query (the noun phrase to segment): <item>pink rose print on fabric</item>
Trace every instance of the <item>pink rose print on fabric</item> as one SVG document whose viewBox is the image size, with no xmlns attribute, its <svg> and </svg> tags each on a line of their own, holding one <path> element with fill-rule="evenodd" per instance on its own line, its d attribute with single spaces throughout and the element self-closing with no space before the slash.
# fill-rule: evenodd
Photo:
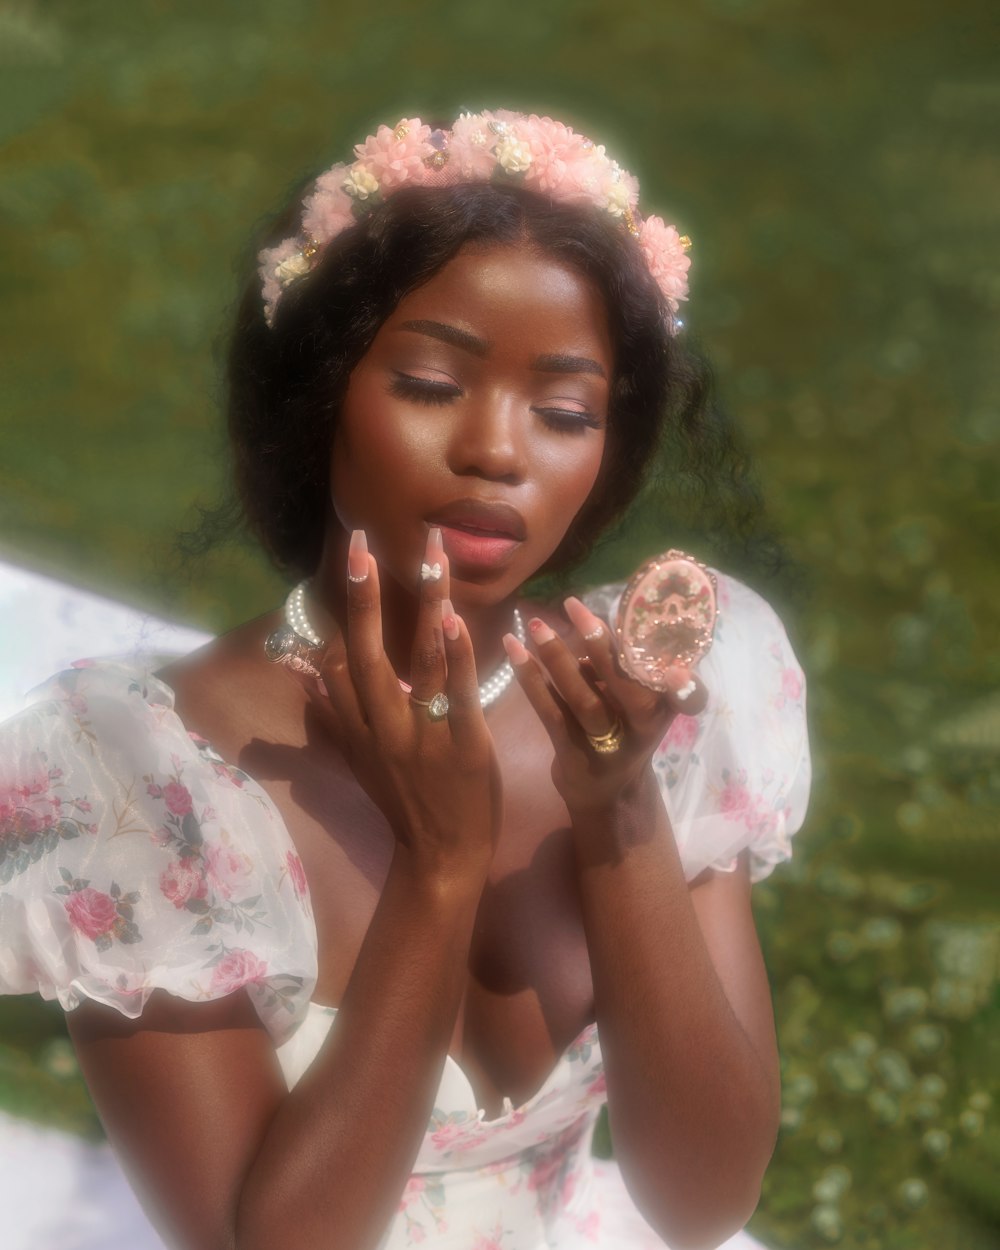
<svg viewBox="0 0 1000 1250">
<path fill-rule="evenodd" d="M 463 1134 L 465 1126 L 452 1119 L 442 1124 L 431 1133 L 431 1138 L 435 1147 L 442 1151 L 449 1151 Z"/>
<path fill-rule="evenodd" d="M 588 1094 L 593 1097 L 597 1097 L 606 1094 L 607 1090 L 607 1083 L 605 1071 L 601 1071 L 588 1086 Z"/>
<path fill-rule="evenodd" d="M 557 1149 L 550 1153 L 542 1155 L 536 1160 L 532 1167 L 528 1182 L 529 1189 L 538 1190 L 547 1188 L 554 1182 L 565 1162 L 565 1158 Z"/>
<path fill-rule="evenodd" d="M 787 667 L 781 672 L 782 694 L 788 699 L 796 701 L 801 697 L 804 683 L 800 672 L 793 668 Z"/>
<path fill-rule="evenodd" d="M 217 777 L 225 780 L 238 789 L 243 789 L 247 778 L 246 774 L 222 762 L 213 761 L 213 768 Z"/>
<path fill-rule="evenodd" d="M 82 833 L 96 833 L 96 825 L 82 821 L 81 816 L 92 812 L 92 803 L 85 797 L 62 796 L 55 792 L 57 787 L 65 788 L 62 768 L 43 766 L 29 772 L 8 772 L 0 777 L 0 885 L 8 883 L 14 876 L 23 873 L 43 855 L 51 853 L 63 842 L 78 838 Z"/>
<path fill-rule="evenodd" d="M 20 782 L 0 787 L 0 829 L 5 834 L 19 835 L 39 832 L 57 818 L 61 800 L 56 796 L 48 793 L 49 779 L 47 774 L 34 774 Z"/>
<path fill-rule="evenodd" d="M 71 895 L 64 905 L 73 928 L 92 940 L 110 932 L 117 917 L 115 901 L 108 895 L 90 887 L 86 887 Z"/>
<path fill-rule="evenodd" d="M 206 896 L 207 888 L 203 872 L 194 860 L 189 859 L 176 861 L 160 875 L 160 889 L 164 896 L 178 909 L 183 908 L 192 899 L 201 899 Z"/>
<path fill-rule="evenodd" d="M 758 837 L 773 833 L 779 826 L 779 812 L 763 793 L 753 794 L 747 784 L 746 773 L 742 771 L 734 778 L 725 770 L 723 774 L 724 785 L 719 796 L 719 811 L 729 820 L 743 822 L 748 830 Z"/>
<path fill-rule="evenodd" d="M 223 845 L 214 845 L 205 850 L 205 860 L 207 876 L 213 887 L 226 899 L 230 899 L 241 889 L 250 873 L 251 866 L 246 856 Z"/>
<path fill-rule="evenodd" d="M 692 747 L 698 735 L 699 725 L 697 718 L 679 713 L 672 721 L 663 740 L 663 746 L 679 751 L 687 751 Z"/>
<path fill-rule="evenodd" d="M 296 897 L 300 899 L 304 898 L 308 892 L 305 873 L 300 856 L 289 850 L 286 854 L 286 864 Z"/>
<path fill-rule="evenodd" d="M 404 1211 L 410 1205 L 419 1200 L 421 1194 L 425 1187 L 425 1182 L 422 1176 L 412 1176 L 405 1186 L 399 1205 L 399 1210 Z"/>
<path fill-rule="evenodd" d="M 751 804 L 751 794 L 744 781 L 740 779 L 729 779 L 726 783 L 720 795 L 719 804 L 721 813 L 731 820 L 737 820 L 743 818 Z"/>
<path fill-rule="evenodd" d="M 267 964 L 250 951 L 243 949 L 233 949 L 228 952 L 215 967 L 212 976 L 212 988 L 228 994 L 247 984 L 258 982 L 267 975 Z"/>
<path fill-rule="evenodd" d="M 192 796 L 186 787 L 177 781 L 170 781 L 162 789 L 162 796 L 169 810 L 177 816 L 183 816 L 192 811 Z"/>
<path fill-rule="evenodd" d="M 479 1233 L 472 1245 L 472 1250 L 503 1250 L 503 1231 L 499 1221 L 494 1226 L 493 1230 L 487 1233 Z"/>
<path fill-rule="evenodd" d="M 600 1213 L 595 1210 L 591 1210 L 585 1218 L 576 1222 L 576 1230 L 580 1235 L 585 1236 L 588 1240 L 596 1242 L 599 1238 L 601 1227 L 601 1220 Z"/>
<path fill-rule="evenodd" d="M 64 883 L 55 889 L 55 893 L 63 896 L 63 903 L 71 928 L 92 941 L 99 952 L 107 951 L 115 941 L 125 944 L 133 944 L 141 941 L 142 937 L 133 917 L 133 906 L 141 897 L 137 891 L 123 893 L 117 882 L 112 882 L 107 893 L 93 888 L 88 880 L 75 878 L 64 866 L 58 870 Z"/>
</svg>

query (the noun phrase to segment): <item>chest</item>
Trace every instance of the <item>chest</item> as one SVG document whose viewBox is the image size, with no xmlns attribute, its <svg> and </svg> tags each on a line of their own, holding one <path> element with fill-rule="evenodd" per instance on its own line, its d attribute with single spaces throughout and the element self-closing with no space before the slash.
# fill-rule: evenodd
<svg viewBox="0 0 1000 1250">
<path fill-rule="evenodd" d="M 566 811 L 550 780 L 551 743 L 530 716 L 509 716 L 494 723 L 504 787 L 504 822 L 491 874 L 480 901 L 462 1003 L 456 1019 L 450 1051 L 472 1083 L 481 1107 L 494 1114 L 507 1096 L 518 1106 L 537 1091 L 569 1044 L 593 1018 L 593 993 Z M 317 926 L 319 967 L 315 1001 L 336 1007 L 342 1000 L 388 873 L 395 839 L 380 812 L 336 753 L 268 746 L 259 742 L 241 752 L 240 764 L 264 786 L 280 811 L 304 866 Z"/>
</svg>

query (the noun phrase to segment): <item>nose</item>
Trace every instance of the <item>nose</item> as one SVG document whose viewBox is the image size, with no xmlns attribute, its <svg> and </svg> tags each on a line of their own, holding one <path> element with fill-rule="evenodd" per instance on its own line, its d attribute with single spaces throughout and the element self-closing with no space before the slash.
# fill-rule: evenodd
<svg viewBox="0 0 1000 1250">
<path fill-rule="evenodd" d="M 458 417 L 449 445 L 449 466 L 457 476 L 477 476 L 488 480 L 515 484 L 524 480 L 526 468 L 526 427 L 523 403 L 512 396 L 494 394 L 469 405 Z"/>
</svg>

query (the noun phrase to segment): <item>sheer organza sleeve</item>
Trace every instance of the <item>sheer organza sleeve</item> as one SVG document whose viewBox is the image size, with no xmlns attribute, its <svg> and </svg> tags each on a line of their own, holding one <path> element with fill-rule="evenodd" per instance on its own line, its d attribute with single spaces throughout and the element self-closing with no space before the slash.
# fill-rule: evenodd
<svg viewBox="0 0 1000 1250">
<path fill-rule="evenodd" d="M 155 677 L 132 667 L 103 663 L 67 670 L 36 691 L 27 709 L 0 726 L 0 993 L 38 993 L 71 1011 L 88 997 L 137 1018 L 152 990 L 159 988 L 191 1001 L 215 999 L 245 986 L 276 1046 L 289 1038 L 303 1018 L 316 980 L 316 936 L 303 870 L 282 820 L 267 795 L 246 774 L 222 761 L 203 740 L 187 733 L 173 709 L 173 692 Z"/>
<path fill-rule="evenodd" d="M 801 827 L 807 807 L 811 776 L 803 674 L 778 615 L 760 595 L 734 578 L 716 571 L 720 613 L 714 645 L 697 669 L 709 692 L 709 705 L 699 717 L 677 716 L 652 761 L 689 881 L 707 868 L 731 872 L 741 851 L 749 850 L 752 880 L 760 880 L 791 855 L 791 836 Z M 591 592 L 586 599 L 594 610 L 612 620 L 623 585 L 612 585 Z"/>
</svg>

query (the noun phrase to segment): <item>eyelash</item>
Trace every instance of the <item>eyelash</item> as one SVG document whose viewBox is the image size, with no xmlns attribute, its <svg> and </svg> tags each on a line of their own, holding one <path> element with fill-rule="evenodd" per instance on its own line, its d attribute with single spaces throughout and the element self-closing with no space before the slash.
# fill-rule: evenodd
<svg viewBox="0 0 1000 1250">
<path fill-rule="evenodd" d="M 442 406 L 461 396 L 461 390 L 452 384 L 416 378 L 403 374 L 395 374 L 389 386 L 390 393 L 397 397 L 410 400 L 428 406 Z M 601 429 L 603 423 L 589 412 L 573 412 L 556 408 L 537 407 L 532 410 L 540 415 L 547 427 L 558 432 L 573 434 L 583 432 L 586 428 Z"/>
</svg>

